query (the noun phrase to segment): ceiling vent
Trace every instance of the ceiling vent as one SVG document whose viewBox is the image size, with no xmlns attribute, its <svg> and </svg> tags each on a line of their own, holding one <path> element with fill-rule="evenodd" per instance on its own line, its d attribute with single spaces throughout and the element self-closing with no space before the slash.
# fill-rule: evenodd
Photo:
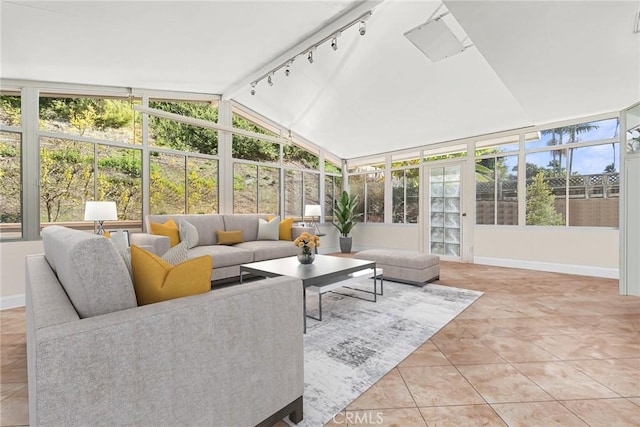
<svg viewBox="0 0 640 427">
<path fill-rule="evenodd" d="M 405 37 L 430 59 L 435 62 L 462 52 L 471 46 L 465 46 L 456 36 L 442 18 L 450 13 L 447 12 L 435 18 L 430 20 L 404 33 Z"/>
</svg>

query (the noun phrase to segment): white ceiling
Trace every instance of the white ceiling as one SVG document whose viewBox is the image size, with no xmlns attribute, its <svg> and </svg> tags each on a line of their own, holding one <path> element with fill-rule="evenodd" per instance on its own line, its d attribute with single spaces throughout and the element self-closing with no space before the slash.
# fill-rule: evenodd
<svg viewBox="0 0 640 427">
<path fill-rule="evenodd" d="M 634 17 L 640 10 L 640 1 L 459 1 L 455 0 L 435 1 L 310 1 L 90 2 L 19 2 L 1 0 L 1 78 L 11 78 L 224 94 L 342 158 L 351 158 L 493 132 L 622 109 L 640 100 L 640 34 L 633 34 Z M 402 34 L 448 9 L 452 14 L 444 18 L 457 35 L 467 34 L 475 47 L 434 64 L 406 39 Z M 339 49 L 334 53 L 327 42 L 316 49 L 314 64 L 299 56 L 293 64 L 289 78 L 276 72 L 273 88 L 261 82 L 254 97 L 249 94 L 249 84 L 264 72 L 368 9 L 374 9 L 363 38 L 353 26 L 339 37 Z"/>
</svg>

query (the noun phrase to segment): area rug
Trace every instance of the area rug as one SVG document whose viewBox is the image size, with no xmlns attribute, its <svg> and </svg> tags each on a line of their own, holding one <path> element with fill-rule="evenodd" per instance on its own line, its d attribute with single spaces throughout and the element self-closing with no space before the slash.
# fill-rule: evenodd
<svg viewBox="0 0 640 427">
<path fill-rule="evenodd" d="M 384 295 L 375 303 L 331 293 L 323 294 L 323 318 L 321 322 L 311 319 L 307 320 L 307 333 L 304 338 L 305 371 L 304 408 L 304 419 L 298 426 L 320 427 L 331 420 L 333 416 L 344 408 L 483 294 L 479 292 L 433 284 L 419 287 L 384 281 Z M 317 316 L 317 295 L 307 291 L 307 305 L 310 315 Z M 370 298 L 370 295 L 341 288 L 337 291 Z M 372 286 L 370 281 L 355 286 L 370 290 Z"/>
</svg>

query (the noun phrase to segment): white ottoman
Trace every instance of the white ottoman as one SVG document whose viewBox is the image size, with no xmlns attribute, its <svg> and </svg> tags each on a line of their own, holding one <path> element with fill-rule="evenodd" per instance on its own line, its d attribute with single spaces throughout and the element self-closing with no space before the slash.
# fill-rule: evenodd
<svg viewBox="0 0 640 427">
<path fill-rule="evenodd" d="M 373 249 L 361 251 L 355 254 L 354 258 L 375 261 L 378 268 L 382 268 L 384 272 L 383 275 L 384 280 L 388 280 L 419 285 L 423 285 L 429 282 L 439 279 L 439 257 L 434 255 L 426 254 L 413 251 L 392 250 L 386 249 Z"/>
</svg>

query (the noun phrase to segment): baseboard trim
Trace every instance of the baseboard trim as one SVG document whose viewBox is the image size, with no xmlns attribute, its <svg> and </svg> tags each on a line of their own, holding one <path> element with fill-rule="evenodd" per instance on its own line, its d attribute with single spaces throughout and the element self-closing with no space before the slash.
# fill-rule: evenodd
<svg viewBox="0 0 640 427">
<path fill-rule="evenodd" d="M 619 269 L 579 265 L 563 264 L 541 262 L 487 257 L 476 257 L 474 257 L 474 264 L 514 268 L 571 274 L 615 279 L 619 279 Z"/>
<path fill-rule="evenodd" d="M 19 294 L 17 295 L 12 295 L 8 296 L 0 297 L 0 310 L 10 309 L 14 308 L 23 307 L 25 306 L 25 294 Z"/>
</svg>

